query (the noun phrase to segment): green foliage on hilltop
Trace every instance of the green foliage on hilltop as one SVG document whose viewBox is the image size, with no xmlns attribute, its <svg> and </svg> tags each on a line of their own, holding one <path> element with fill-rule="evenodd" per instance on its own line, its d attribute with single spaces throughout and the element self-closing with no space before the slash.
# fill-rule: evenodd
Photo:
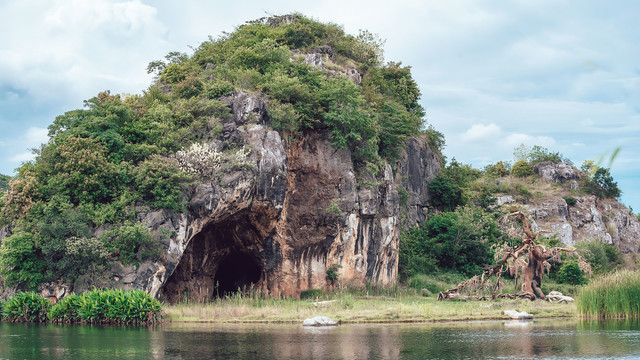
<svg viewBox="0 0 640 360">
<path fill-rule="evenodd" d="M 585 173 L 583 181 L 584 190 L 597 196 L 600 198 L 619 198 L 622 192 L 618 187 L 617 182 L 615 182 L 608 168 L 598 167 L 592 175 Z"/>
<path fill-rule="evenodd" d="M 514 160 L 517 162 L 522 160 L 527 162 L 532 165 L 542 162 L 549 162 L 558 163 L 562 162 L 571 164 L 571 161 L 565 157 L 559 152 L 554 152 L 542 146 L 537 145 L 529 146 L 521 144 L 514 149 Z"/>
<path fill-rule="evenodd" d="M 510 174 L 516 177 L 525 177 L 533 175 L 534 173 L 532 169 L 530 164 L 527 161 L 523 160 L 518 160 L 513 166 Z"/>
<path fill-rule="evenodd" d="M 173 86 L 173 96 L 180 98 L 217 98 L 236 90 L 265 93 L 270 97 L 269 110 L 271 125 L 282 131 L 294 134 L 311 130 L 327 131 L 335 147 L 351 149 L 356 162 L 377 164 L 381 157 L 393 156 L 408 136 L 418 134 L 423 124 L 424 110 L 419 103 L 420 91 L 410 72 L 410 68 L 394 62 L 383 64 L 381 40 L 366 31 L 357 36 L 347 35 L 339 25 L 324 24 L 294 13 L 294 15 L 259 19 L 240 26 L 236 31 L 202 43 L 191 56 L 171 52 L 164 60 L 152 62 L 147 70 L 156 74 L 159 83 Z M 313 67 L 303 61 L 307 54 L 319 54 L 323 64 L 322 68 Z M 361 78 L 359 86 L 347 76 L 357 71 Z"/>
</svg>

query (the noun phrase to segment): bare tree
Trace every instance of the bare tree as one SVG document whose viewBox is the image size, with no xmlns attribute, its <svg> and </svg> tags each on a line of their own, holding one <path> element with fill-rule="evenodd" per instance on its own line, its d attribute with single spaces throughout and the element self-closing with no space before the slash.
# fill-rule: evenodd
<svg viewBox="0 0 640 360">
<path fill-rule="evenodd" d="M 492 298 L 501 297 L 515 297 L 531 299 L 544 299 L 545 295 L 541 289 L 543 275 L 545 270 L 550 268 L 550 262 L 559 261 L 562 253 L 574 254 L 575 248 L 556 247 L 548 248 L 541 244 L 535 244 L 539 233 L 548 232 L 543 230 L 532 232 L 531 225 L 522 211 L 518 211 L 507 215 L 507 219 L 520 219 L 522 223 L 521 235 L 522 241 L 516 248 L 505 246 L 496 253 L 496 264 L 487 268 L 482 274 L 480 279 L 476 276 L 460 284 L 455 288 L 439 293 L 438 300 L 445 300 L 459 297 L 463 289 L 469 290 L 473 289 L 480 290 L 489 288 L 492 293 Z M 513 294 L 497 294 L 501 287 L 500 278 L 506 270 L 516 279 L 516 292 L 518 284 L 518 273 L 522 273 L 522 280 L 521 291 Z M 578 262 L 582 270 L 590 272 L 589 264 L 578 253 Z M 492 276 L 496 276 L 496 282 L 494 286 L 487 286 L 489 280 Z"/>
</svg>

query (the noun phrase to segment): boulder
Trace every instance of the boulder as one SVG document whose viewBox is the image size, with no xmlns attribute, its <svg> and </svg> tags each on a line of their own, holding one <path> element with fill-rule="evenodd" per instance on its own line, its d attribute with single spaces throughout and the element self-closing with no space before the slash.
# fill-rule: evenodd
<svg viewBox="0 0 640 360">
<path fill-rule="evenodd" d="M 544 179 L 556 183 L 563 183 L 572 180 L 576 180 L 580 178 L 580 171 L 570 164 L 562 163 L 554 163 L 549 161 L 545 161 L 534 165 L 534 172 Z"/>
<path fill-rule="evenodd" d="M 321 316 L 317 316 L 317 317 L 305 319 L 303 323 L 303 326 L 336 326 L 339 324 L 338 323 L 327 317 Z"/>
<path fill-rule="evenodd" d="M 546 296 L 546 300 L 550 302 L 554 302 L 563 303 L 573 302 L 574 300 L 573 298 L 568 296 L 564 296 L 561 292 L 555 291 L 551 291 Z"/>
<path fill-rule="evenodd" d="M 504 310 L 504 315 L 508 316 L 513 319 L 518 320 L 522 320 L 533 319 L 533 315 L 526 312 L 520 312 L 516 310 Z"/>
</svg>

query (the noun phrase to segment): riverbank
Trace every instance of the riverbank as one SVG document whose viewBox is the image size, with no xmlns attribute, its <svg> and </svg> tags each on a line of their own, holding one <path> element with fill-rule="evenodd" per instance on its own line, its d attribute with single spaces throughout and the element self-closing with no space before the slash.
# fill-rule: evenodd
<svg viewBox="0 0 640 360">
<path fill-rule="evenodd" d="M 504 299 L 495 301 L 438 301 L 433 297 L 424 297 L 417 295 L 406 295 L 394 297 L 380 296 L 358 296 L 345 293 L 336 295 L 329 299 L 315 300 L 283 299 L 269 299 L 234 297 L 217 300 L 210 303 L 184 303 L 164 306 L 167 321 L 174 322 L 252 323 L 301 323 L 304 319 L 319 316 L 325 316 L 342 323 L 382 323 L 427 322 L 502 319 L 509 318 L 503 314 L 504 310 L 526 311 L 538 318 L 577 317 L 576 303 L 563 304 L 551 303 L 543 301 L 515 300 Z"/>
</svg>

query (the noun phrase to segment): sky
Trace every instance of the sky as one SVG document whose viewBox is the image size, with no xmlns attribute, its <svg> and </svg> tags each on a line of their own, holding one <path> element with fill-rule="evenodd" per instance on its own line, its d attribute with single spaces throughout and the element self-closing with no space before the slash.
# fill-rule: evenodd
<svg viewBox="0 0 640 360">
<path fill-rule="evenodd" d="M 640 2 L 621 0 L 600 1 L 528 0 L 497 1 L 487 0 L 398 0 L 394 2 L 373 0 L 282 1 L 94 0 L 0 0 L 0 173 L 12 175 L 20 164 L 33 158 L 30 150 L 47 141 L 47 127 L 60 114 L 83 106 L 83 101 L 108 88 L 112 93 L 139 94 L 151 84 L 152 76 L 146 73 L 147 63 L 163 58 L 170 51 L 192 52 L 200 43 L 248 21 L 265 16 L 299 12 L 317 20 L 341 25 L 347 33 L 356 34 L 363 28 L 385 40 L 385 59 L 409 65 L 422 93 L 421 102 L 427 112 L 426 121 L 446 136 L 445 156 L 480 168 L 498 161 L 512 161 L 514 148 L 520 144 L 540 145 L 563 154 L 579 166 L 585 160 L 604 159 L 603 166 L 618 147 L 620 152 L 611 165 L 611 172 L 622 191 L 621 202 L 640 213 L 640 31 Z"/>
</svg>

